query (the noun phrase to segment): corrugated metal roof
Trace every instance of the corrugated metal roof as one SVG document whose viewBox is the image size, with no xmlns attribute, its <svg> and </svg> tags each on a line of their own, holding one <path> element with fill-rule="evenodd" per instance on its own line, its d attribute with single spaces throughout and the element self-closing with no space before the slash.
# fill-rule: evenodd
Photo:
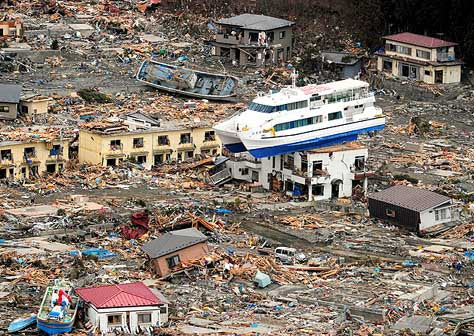
<svg viewBox="0 0 474 336">
<path fill-rule="evenodd" d="M 438 206 L 451 200 L 449 197 L 437 193 L 422 189 L 402 185 L 398 185 L 370 195 L 369 198 L 375 200 L 395 205 L 418 212 L 423 211 Z"/>
<path fill-rule="evenodd" d="M 98 308 L 127 307 L 158 305 L 163 304 L 163 302 L 157 298 L 149 288 L 141 282 L 115 285 L 110 285 L 95 287 L 74 289 L 75 291 L 84 301 L 93 305 Z"/>
<path fill-rule="evenodd" d="M 178 230 L 169 232 L 160 237 L 145 244 L 141 249 L 151 258 L 157 258 L 197 244 L 206 241 L 207 237 L 198 230 L 194 228 L 187 228 L 189 229 Z"/>
<path fill-rule="evenodd" d="M 384 39 L 389 40 L 400 42 L 428 48 L 434 48 L 454 46 L 458 44 L 457 43 L 446 41 L 439 39 L 427 36 L 406 32 L 392 35 L 384 36 Z"/>
<path fill-rule="evenodd" d="M 20 99 L 20 96 L 22 88 L 20 85 L 0 84 L 0 102 L 18 104 Z"/>
<path fill-rule="evenodd" d="M 242 14 L 235 17 L 221 19 L 218 23 L 220 24 L 236 26 L 251 30 L 266 31 L 288 26 L 293 26 L 294 22 L 282 19 L 267 16 L 263 15 L 247 14 Z"/>
</svg>

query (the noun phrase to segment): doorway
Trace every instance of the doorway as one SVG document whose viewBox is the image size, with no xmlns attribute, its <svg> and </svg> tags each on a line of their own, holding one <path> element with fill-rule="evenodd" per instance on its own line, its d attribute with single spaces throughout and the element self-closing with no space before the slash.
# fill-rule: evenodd
<svg viewBox="0 0 474 336">
<path fill-rule="evenodd" d="M 339 198 L 340 192 L 340 187 L 342 183 L 342 181 L 340 180 L 336 180 L 332 182 L 331 189 L 331 198 Z"/>
<path fill-rule="evenodd" d="M 439 84 L 443 83 L 443 70 L 435 70 L 435 83 L 439 83 Z"/>
</svg>

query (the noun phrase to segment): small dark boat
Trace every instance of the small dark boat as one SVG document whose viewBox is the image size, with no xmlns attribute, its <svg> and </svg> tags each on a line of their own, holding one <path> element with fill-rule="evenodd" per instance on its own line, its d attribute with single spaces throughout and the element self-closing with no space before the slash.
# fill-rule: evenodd
<svg viewBox="0 0 474 336">
<path fill-rule="evenodd" d="M 15 320 L 11 322 L 8 328 L 8 333 L 12 333 L 20 331 L 36 323 L 37 319 L 37 318 L 36 314 L 32 314 L 31 316 L 22 318 L 15 319 Z"/>
<path fill-rule="evenodd" d="M 198 71 L 172 65 L 162 63 L 152 60 L 143 62 L 138 71 L 136 77 L 139 81 L 161 90 L 197 98 L 213 100 L 234 101 L 236 96 L 235 92 L 238 82 L 236 77 L 220 74 L 215 74 Z"/>
</svg>

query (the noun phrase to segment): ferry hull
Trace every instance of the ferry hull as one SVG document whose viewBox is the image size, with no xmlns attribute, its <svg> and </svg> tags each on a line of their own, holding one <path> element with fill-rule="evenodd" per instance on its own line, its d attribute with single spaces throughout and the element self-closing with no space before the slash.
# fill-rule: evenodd
<svg viewBox="0 0 474 336">
<path fill-rule="evenodd" d="M 42 331 L 50 335 L 54 335 L 59 334 L 71 332 L 73 327 L 74 321 L 74 320 L 70 322 L 66 323 L 63 323 L 55 321 L 47 321 L 38 319 L 37 322 L 37 328 Z"/>
<path fill-rule="evenodd" d="M 360 129 L 346 131 L 339 133 L 318 137 L 311 138 L 306 140 L 290 142 L 291 137 L 290 136 L 286 142 L 284 140 L 277 144 L 268 146 L 253 148 L 247 145 L 245 139 L 244 141 L 251 155 L 257 158 L 269 157 L 278 155 L 324 147 L 334 145 L 339 143 L 357 140 L 359 134 L 361 134 L 381 130 L 386 126 L 383 124 L 370 126 Z"/>
</svg>

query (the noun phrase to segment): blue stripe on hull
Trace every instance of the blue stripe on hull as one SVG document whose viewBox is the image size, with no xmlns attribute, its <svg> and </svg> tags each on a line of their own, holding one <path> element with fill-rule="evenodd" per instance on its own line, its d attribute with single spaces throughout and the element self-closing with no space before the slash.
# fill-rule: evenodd
<svg viewBox="0 0 474 336">
<path fill-rule="evenodd" d="M 237 153 L 247 151 L 247 150 L 244 144 L 242 143 L 236 143 L 232 144 L 225 144 L 224 146 L 230 151 L 234 153 Z"/>
<path fill-rule="evenodd" d="M 383 129 L 385 125 L 379 125 L 371 127 L 337 134 L 329 136 L 313 139 L 295 143 L 290 143 L 276 146 L 254 149 L 249 151 L 254 157 L 258 158 L 269 157 L 288 153 L 301 151 L 324 147 L 344 142 L 357 140 L 358 134 L 366 133 L 371 131 L 375 131 Z"/>
<path fill-rule="evenodd" d="M 41 330 L 50 335 L 60 334 L 65 333 L 71 332 L 73 327 L 74 321 L 72 321 L 69 323 L 62 323 L 46 322 L 38 320 L 37 323 L 37 328 Z"/>
</svg>

